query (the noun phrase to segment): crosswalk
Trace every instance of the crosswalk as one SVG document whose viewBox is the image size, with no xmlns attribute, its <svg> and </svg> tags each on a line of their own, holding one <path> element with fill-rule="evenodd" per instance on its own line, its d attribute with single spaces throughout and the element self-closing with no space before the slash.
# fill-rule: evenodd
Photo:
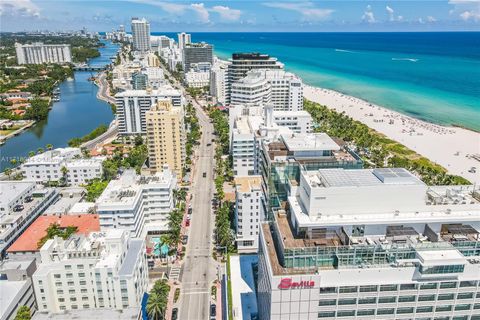
<svg viewBox="0 0 480 320">
<path fill-rule="evenodd" d="M 169 271 L 168 276 L 169 279 L 174 281 L 178 281 L 180 277 L 181 270 L 181 266 L 172 266 Z"/>
</svg>

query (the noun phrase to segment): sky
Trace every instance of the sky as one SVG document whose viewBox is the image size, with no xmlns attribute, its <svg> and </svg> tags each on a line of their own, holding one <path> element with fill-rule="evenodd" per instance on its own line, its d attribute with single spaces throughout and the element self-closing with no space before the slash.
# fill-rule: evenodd
<svg viewBox="0 0 480 320">
<path fill-rule="evenodd" d="M 144 17 L 151 22 L 151 32 L 174 32 L 178 31 L 197 32 L 203 31 L 210 32 L 264 32 L 287 31 L 295 32 L 376 31 L 480 31 L 480 0 L 434 0 L 420 1 L 406 0 L 384 1 L 352 0 L 319 1 L 285 0 L 207 1 L 114 0 L 105 1 L 93 0 L 0 0 L 0 31 L 55 30 L 78 30 L 84 27 L 92 31 L 110 31 L 123 24 L 129 32 L 131 17 Z"/>
</svg>

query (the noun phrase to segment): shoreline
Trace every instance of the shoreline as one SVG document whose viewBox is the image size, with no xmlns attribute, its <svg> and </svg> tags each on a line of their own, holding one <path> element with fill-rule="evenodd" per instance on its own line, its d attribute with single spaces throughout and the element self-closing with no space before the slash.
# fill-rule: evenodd
<svg viewBox="0 0 480 320">
<path fill-rule="evenodd" d="M 310 86 L 304 84 L 304 98 L 319 103 L 339 112 L 343 112 L 355 120 L 362 122 L 369 127 L 402 144 L 423 156 L 445 168 L 449 173 L 461 176 L 473 183 L 480 183 L 480 132 L 454 125 L 446 126 L 432 123 L 409 116 L 369 102 L 362 99 L 344 94 L 333 90 Z M 478 168 L 476 173 L 468 172 L 472 167 Z M 478 156 L 476 160 L 472 155 Z"/>
</svg>

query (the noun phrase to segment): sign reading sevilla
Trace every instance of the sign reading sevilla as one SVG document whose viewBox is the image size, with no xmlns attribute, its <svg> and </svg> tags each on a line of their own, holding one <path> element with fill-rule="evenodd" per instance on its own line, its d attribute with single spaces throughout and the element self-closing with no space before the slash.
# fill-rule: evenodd
<svg viewBox="0 0 480 320">
<path fill-rule="evenodd" d="M 306 288 L 310 288 L 314 287 L 314 281 L 303 281 L 295 282 L 290 278 L 282 278 L 278 287 L 279 289 L 283 290 L 287 289 Z"/>
</svg>

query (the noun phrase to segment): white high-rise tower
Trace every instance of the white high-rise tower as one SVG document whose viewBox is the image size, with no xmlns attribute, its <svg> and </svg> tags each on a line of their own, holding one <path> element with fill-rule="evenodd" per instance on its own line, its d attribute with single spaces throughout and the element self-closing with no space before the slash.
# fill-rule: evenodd
<svg viewBox="0 0 480 320">
<path fill-rule="evenodd" d="M 133 39 L 133 48 L 138 51 L 145 52 L 150 50 L 150 25 L 148 21 L 144 18 L 140 19 L 136 18 L 132 18 L 131 22 L 131 26 Z"/>
</svg>

